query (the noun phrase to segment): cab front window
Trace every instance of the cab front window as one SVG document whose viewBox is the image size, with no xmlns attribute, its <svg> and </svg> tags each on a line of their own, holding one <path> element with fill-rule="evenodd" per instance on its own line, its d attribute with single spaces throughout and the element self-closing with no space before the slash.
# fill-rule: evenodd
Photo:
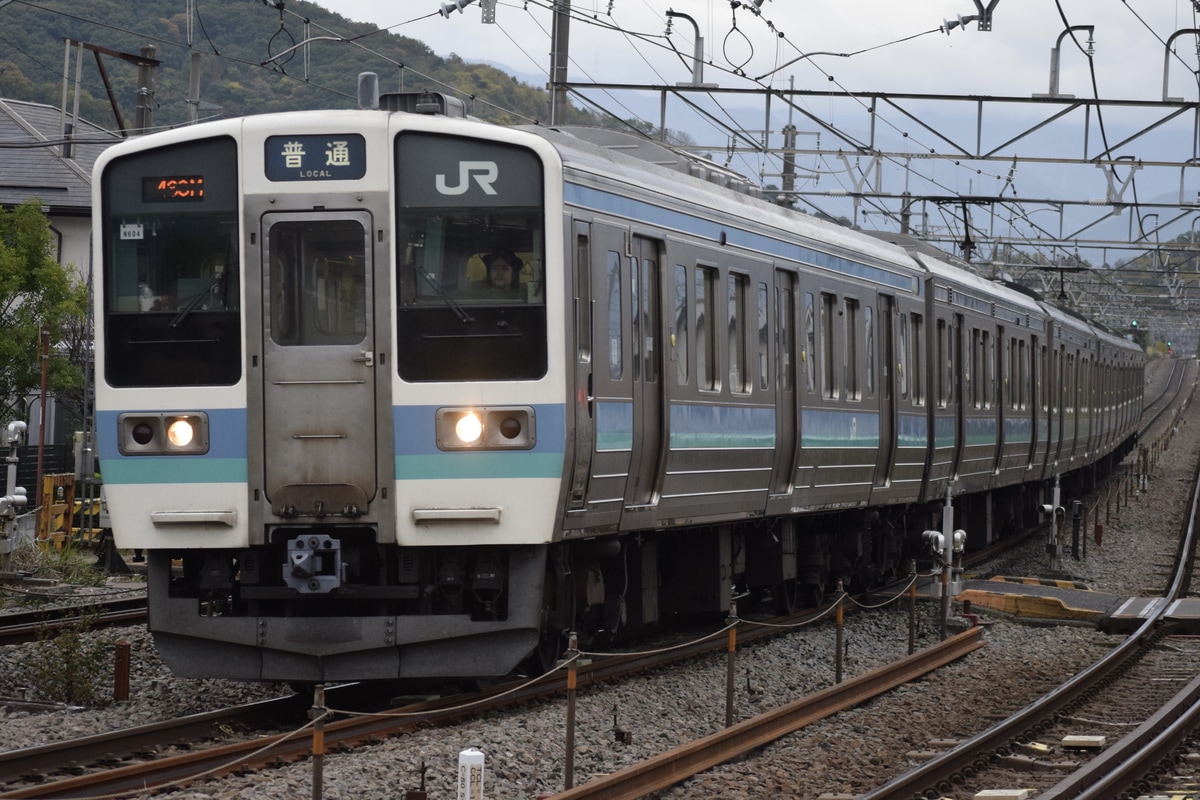
<svg viewBox="0 0 1200 800">
<path fill-rule="evenodd" d="M 231 385 L 241 380 L 241 352 L 236 147 L 231 139 L 219 138 L 124 157 L 110 164 L 102 177 L 105 202 L 102 234 L 104 266 L 103 302 L 106 343 L 105 377 L 112 386 L 164 386 Z"/>
<path fill-rule="evenodd" d="M 411 382 L 535 380 L 547 374 L 545 292 L 544 211 L 540 160 L 528 149 L 481 140 L 458 139 L 407 133 L 396 138 L 397 219 L 397 324 L 399 339 L 397 366 L 400 378 Z"/>
</svg>

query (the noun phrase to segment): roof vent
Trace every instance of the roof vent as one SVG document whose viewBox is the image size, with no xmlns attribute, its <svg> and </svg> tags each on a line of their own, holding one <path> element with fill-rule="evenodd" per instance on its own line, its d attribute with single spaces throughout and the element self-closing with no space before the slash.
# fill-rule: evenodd
<svg viewBox="0 0 1200 800">
<path fill-rule="evenodd" d="M 466 118 L 465 103 L 460 99 L 436 92 L 406 92 L 404 93 L 388 93 L 381 96 L 380 104 L 383 109 L 390 112 L 400 112 Z"/>
</svg>

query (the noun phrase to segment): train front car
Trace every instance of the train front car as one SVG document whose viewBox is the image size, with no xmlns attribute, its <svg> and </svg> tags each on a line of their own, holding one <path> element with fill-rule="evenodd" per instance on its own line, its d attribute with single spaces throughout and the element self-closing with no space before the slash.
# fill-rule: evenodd
<svg viewBox="0 0 1200 800">
<path fill-rule="evenodd" d="M 530 136 L 456 119 L 378 110 L 253 116 L 150 136 L 114 147 L 97 163 L 95 187 L 100 272 L 96 296 L 97 408 L 101 466 L 118 546 L 147 551 L 151 631 L 166 662 L 180 676 L 298 681 L 504 675 L 538 643 L 545 561 L 564 464 L 563 298 L 560 230 L 546 223 L 556 160 L 548 145 Z"/>
</svg>

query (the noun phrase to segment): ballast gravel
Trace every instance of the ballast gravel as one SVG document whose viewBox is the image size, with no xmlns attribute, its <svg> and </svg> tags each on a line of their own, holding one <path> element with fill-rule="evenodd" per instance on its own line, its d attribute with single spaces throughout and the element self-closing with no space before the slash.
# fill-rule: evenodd
<svg viewBox="0 0 1200 800">
<path fill-rule="evenodd" d="M 863 793 L 914 766 L 942 740 L 964 739 L 1018 709 L 1094 661 L 1118 640 L 1086 625 L 1019 620 L 984 612 L 986 647 L 922 680 L 897 689 L 870 703 L 816 723 L 776 743 L 654 795 L 661 799 L 698 798 L 753 800 L 775 796 L 806 798 Z M 334 800 L 398 799 L 424 782 L 430 800 L 456 799 L 459 752 L 474 747 L 485 755 L 483 798 L 545 798 L 564 789 L 566 700 L 552 700 L 514 711 L 490 712 L 462 725 L 434 728 L 324 758 L 321 796 Z M 575 786 L 724 728 L 726 659 L 723 653 L 606 686 L 580 691 L 577 701 L 573 779 Z M 1191 406 L 1181 416 L 1165 420 L 1143 441 L 1156 456 L 1148 484 L 1113 513 L 1112 487 L 1102 487 L 1087 501 L 1104 520 L 1102 545 L 1090 542 L 1085 559 L 1062 558 L 1059 573 L 1117 597 L 1138 596 L 1164 587 L 1200 446 L 1200 417 Z M 109 642 L 121 637 L 131 644 L 131 698 L 122 702 L 111 702 L 111 668 L 100 701 L 89 708 L 37 710 L 13 702 L 0 708 L 0 747 L 9 750 L 166 719 L 287 693 L 283 685 L 175 678 L 166 670 L 141 626 L 90 633 Z M 735 716 L 740 720 L 828 687 L 835 681 L 836 630 L 830 623 L 804 627 L 789 636 L 741 648 L 737 654 Z M 848 616 L 844 632 L 843 677 L 854 677 L 908 653 L 908 606 L 906 601 Z M 173 800 L 290 800 L 313 796 L 311 763 L 303 762 L 267 771 L 216 780 L 155 794 Z M 33 678 L 38 643 L 0 648 L 0 698 L 37 699 Z M 1043 548 L 1036 546 L 998 560 L 979 575 L 1046 576 L 1049 564 Z M 922 600 L 917 607 L 917 648 L 935 643 L 940 636 L 940 603 Z M 1155 395 L 1170 365 L 1156 361 L 1148 370 L 1147 398 Z"/>
</svg>

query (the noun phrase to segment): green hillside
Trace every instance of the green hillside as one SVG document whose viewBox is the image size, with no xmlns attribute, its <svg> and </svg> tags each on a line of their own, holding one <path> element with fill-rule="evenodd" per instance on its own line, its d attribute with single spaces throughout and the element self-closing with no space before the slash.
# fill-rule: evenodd
<svg viewBox="0 0 1200 800">
<path fill-rule="evenodd" d="M 62 94 L 65 39 L 72 39 L 112 51 L 137 54 L 144 45 L 154 45 L 160 65 L 155 74 L 154 127 L 178 125 L 188 120 L 187 98 L 191 51 L 201 52 L 200 115 L 229 117 L 286 110 L 356 107 L 357 75 L 365 71 L 378 72 L 383 91 L 428 89 L 461 96 L 474 116 L 506 125 L 547 120 L 548 94 L 491 67 L 466 63 L 456 56 L 438 57 L 422 42 L 349 20 L 314 3 L 286 0 L 286 13 L 261 0 L 214 0 L 194 3 L 198 12 L 192 18 L 192 46 L 189 50 L 187 4 L 182 0 L 46 0 L 38 3 L 16 0 L 0 8 L 0 97 L 60 105 Z M 116 129 L 117 124 L 95 56 L 84 52 L 79 115 L 101 126 Z M 101 57 L 127 128 L 133 125 L 137 100 L 137 67 L 109 54 Z M 306 38 L 305 18 L 311 21 L 308 38 L 339 35 L 356 41 L 315 41 L 307 48 L 280 55 Z M 588 113 L 572 108 L 568 121 L 595 122 Z M 76 75 L 74 58 L 69 75 Z"/>
</svg>

